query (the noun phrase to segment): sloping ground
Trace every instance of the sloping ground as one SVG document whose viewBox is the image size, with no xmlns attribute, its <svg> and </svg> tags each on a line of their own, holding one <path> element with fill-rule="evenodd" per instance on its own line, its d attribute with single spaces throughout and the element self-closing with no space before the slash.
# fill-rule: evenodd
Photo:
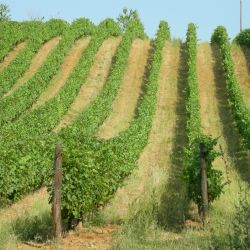
<svg viewBox="0 0 250 250">
<path fill-rule="evenodd" d="M 26 42 L 23 42 L 19 44 L 4 58 L 3 62 L 0 62 L 0 72 L 9 66 L 10 64 L 17 56 L 25 47 L 26 46 Z"/>
<path fill-rule="evenodd" d="M 113 104 L 112 113 L 106 120 L 100 128 L 98 134 L 98 136 L 102 138 L 107 139 L 114 137 L 124 130 L 129 127 L 129 123 L 133 118 L 137 104 L 137 102 L 141 92 L 141 87 L 143 83 L 143 77 L 144 75 L 150 48 L 150 41 L 145 41 L 137 39 L 133 42 L 128 61 L 128 66 L 125 72 L 122 86 L 119 91 L 117 96 Z"/>
<path fill-rule="evenodd" d="M 234 206 L 234 202 L 238 200 L 240 188 L 239 185 L 244 186 L 244 182 L 250 184 L 250 159 L 246 152 L 242 152 L 240 146 L 239 134 L 234 125 L 233 117 L 230 112 L 229 105 L 227 99 L 226 87 L 218 51 L 217 47 L 212 47 L 206 43 L 198 46 L 197 63 L 197 67 L 200 92 L 202 122 L 206 133 L 212 135 L 214 138 L 219 137 L 219 143 L 223 149 L 224 156 L 217 159 L 214 164 L 216 168 L 220 169 L 223 173 L 224 179 L 226 181 L 230 181 L 230 184 L 226 186 L 224 194 L 213 204 L 218 217 L 221 219 L 227 217 L 233 212 Z"/>
<path fill-rule="evenodd" d="M 161 68 L 158 93 L 156 110 L 150 135 L 148 144 L 142 153 L 138 161 L 138 167 L 126 181 L 124 186 L 117 191 L 113 200 L 103 211 L 104 216 L 108 222 L 118 221 L 126 219 L 128 215 L 130 206 L 134 204 L 138 199 L 146 195 L 148 190 L 158 186 L 166 176 L 165 171 L 170 171 L 171 159 L 171 155 L 174 145 L 177 116 L 176 110 L 178 102 L 178 75 L 180 59 L 180 48 L 179 44 L 175 44 L 167 43 L 163 51 L 164 55 L 163 62 Z"/>
<path fill-rule="evenodd" d="M 10 90 L 10 91 L 5 94 L 4 96 L 8 96 L 10 95 L 17 89 L 25 83 L 30 79 L 32 78 L 42 65 L 45 61 L 51 52 L 57 45 L 59 42 L 61 38 L 60 37 L 56 37 L 52 39 L 44 44 L 39 50 L 35 56 L 32 60 L 29 68 L 24 74 L 16 83 Z"/>
<path fill-rule="evenodd" d="M 23 213 L 31 208 L 33 204 L 40 200 L 48 200 L 48 194 L 45 188 L 43 188 L 38 191 L 32 194 L 33 195 L 28 195 L 21 200 L 16 203 L 15 203 L 8 208 L 0 210 L 0 219 L 1 223 L 4 221 L 9 221 L 14 220 L 18 217 L 22 215 L 23 215 Z"/>
<path fill-rule="evenodd" d="M 241 90 L 241 91 L 249 109 L 250 109 L 250 80 L 249 63 L 245 55 L 250 54 L 250 50 L 249 49 L 245 47 L 241 49 L 241 47 L 234 45 L 231 50 L 236 72 L 237 77 L 240 84 Z"/>
<path fill-rule="evenodd" d="M 112 60 L 116 52 L 118 46 L 122 38 L 117 38 L 113 37 L 106 40 L 104 42 L 101 46 L 96 55 L 94 63 L 91 68 L 87 80 L 86 78 L 86 83 L 83 84 L 80 90 L 78 95 L 69 109 L 67 114 L 64 116 L 59 124 L 53 131 L 58 132 L 61 128 L 65 127 L 73 122 L 77 117 L 96 97 L 103 87 L 106 81 L 107 76 L 108 76 Z"/>
<path fill-rule="evenodd" d="M 40 97 L 37 102 L 33 105 L 32 109 L 34 109 L 38 106 L 42 105 L 46 102 L 51 99 L 58 93 L 60 89 L 64 84 L 77 64 L 84 50 L 87 46 L 90 40 L 89 36 L 88 38 L 84 38 L 77 40 L 66 57 L 65 58 L 63 63 L 61 66 L 59 71 L 55 76 L 46 90 Z"/>
<path fill-rule="evenodd" d="M 183 147 L 185 143 L 185 75 L 185 54 L 177 43 L 167 43 L 164 49 L 164 54 L 159 83 L 156 111 L 148 143 L 138 161 L 138 167 L 125 182 L 123 187 L 119 189 L 111 203 L 102 210 L 103 219 L 108 223 L 127 219 L 129 212 L 136 212 L 139 202 L 146 203 L 153 189 L 160 193 L 159 220 L 163 226 L 171 224 L 176 225 L 184 218 L 186 208 L 185 199 L 185 189 L 181 179 L 182 171 Z M 222 170 L 225 181 L 232 182 L 226 186 L 225 192 L 220 199 L 214 202 L 211 211 L 211 220 L 218 221 L 230 217 L 234 210 L 234 202 L 238 199 L 239 185 L 250 185 L 250 161 L 249 154 L 241 150 L 239 136 L 233 121 L 228 104 L 224 78 L 218 49 L 206 43 L 198 46 L 197 61 L 197 66 L 200 94 L 201 114 L 204 131 L 214 137 L 220 136 L 219 142 L 224 152 L 224 156 L 217 159 L 215 163 L 216 168 Z M 85 228 L 68 235 L 62 241 L 61 249 L 108 249 L 112 243 L 112 235 L 120 227 L 108 225 L 104 226 Z M 33 196 L 28 196 L 8 209 L 0 210 L 0 221 L 18 217 L 21 212 L 32 206 L 40 200 L 47 199 L 47 194 L 42 190 Z M 42 244 L 33 247 L 26 244 L 20 244 L 18 249 L 59 249 L 55 246 Z M 162 241 L 169 241 L 170 236 L 178 240 L 185 232 L 168 236 L 168 231 Z M 182 249 L 172 243 L 171 247 L 161 249 Z M 190 245 L 184 244 L 188 250 Z M 158 192 L 155 196 L 158 202 Z M 138 63 L 135 67 L 141 67 Z"/>
</svg>

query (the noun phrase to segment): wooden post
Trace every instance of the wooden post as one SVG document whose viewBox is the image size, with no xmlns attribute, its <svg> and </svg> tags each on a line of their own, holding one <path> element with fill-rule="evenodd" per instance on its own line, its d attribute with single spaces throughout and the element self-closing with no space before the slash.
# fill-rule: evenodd
<svg viewBox="0 0 250 250">
<path fill-rule="evenodd" d="M 56 144 L 55 154 L 54 169 L 54 174 L 53 193 L 52 211 L 53 221 L 53 234 L 55 239 L 60 239 L 62 235 L 62 231 L 61 214 L 61 194 L 62 174 L 62 148 L 60 144 Z"/>
<path fill-rule="evenodd" d="M 242 22 L 243 18 L 243 5 L 242 0 L 240 0 L 240 33 L 243 29 L 243 20 Z"/>
<path fill-rule="evenodd" d="M 201 184 L 202 202 L 202 208 L 201 212 L 203 225 L 208 222 L 208 195 L 207 176 L 207 170 L 205 158 L 205 150 L 204 145 L 202 142 L 200 145 L 200 166 L 201 180 Z"/>
</svg>

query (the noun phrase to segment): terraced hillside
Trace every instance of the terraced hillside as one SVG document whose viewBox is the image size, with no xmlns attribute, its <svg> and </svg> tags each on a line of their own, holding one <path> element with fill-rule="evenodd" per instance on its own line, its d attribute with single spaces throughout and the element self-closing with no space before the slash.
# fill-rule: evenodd
<svg viewBox="0 0 250 250">
<path fill-rule="evenodd" d="M 79 19 L 70 24 L 57 20 L 24 29 L 16 39 L 0 52 L 5 55 L 0 65 L 0 207 L 0 246 L 13 244 L 21 249 L 34 249 L 23 242 L 35 240 L 33 236 L 40 233 L 42 243 L 50 236 L 51 222 L 48 198 L 51 187 L 55 142 L 61 142 L 63 147 L 63 159 L 62 210 L 65 221 L 71 223 L 73 219 L 85 218 L 90 224 L 100 224 L 93 214 L 102 221 L 102 226 L 84 229 L 81 233 L 62 240 L 63 249 L 85 249 L 106 249 L 113 245 L 114 249 L 137 249 L 141 243 L 145 250 L 151 243 L 147 240 L 140 242 L 128 230 L 129 223 L 145 212 L 142 224 L 151 216 L 156 224 L 162 229 L 158 241 L 159 249 L 181 249 L 184 240 L 187 247 L 195 246 L 207 249 L 208 240 L 200 241 L 199 216 L 196 206 L 189 201 L 187 184 L 183 180 L 184 161 L 185 157 L 184 148 L 193 147 L 192 140 L 196 133 L 203 133 L 218 139 L 218 150 L 223 151 L 223 156 L 219 156 L 214 163 L 215 169 L 220 170 L 227 184 L 221 197 L 212 204 L 210 219 L 216 226 L 219 218 L 229 226 L 235 212 L 234 203 L 239 200 L 239 192 L 242 187 L 248 187 L 250 182 L 249 126 L 250 90 L 250 54 L 248 46 L 228 45 L 229 52 L 224 50 L 223 42 L 214 35 L 213 43 L 202 43 L 189 48 L 187 42 L 171 40 L 169 27 L 166 22 L 161 22 L 155 39 L 149 40 L 144 32 L 142 24 L 138 21 L 132 22 L 124 33 L 113 20 L 108 19 L 96 26 L 87 19 Z M 37 219 L 46 221 L 45 229 L 39 230 L 31 237 L 20 234 L 16 242 L 10 243 L 21 223 L 30 220 L 33 225 Z M 195 240 L 190 241 L 187 231 L 190 226 Z M 112 241 L 112 234 L 118 230 L 118 240 Z M 41 244 L 40 249 L 53 249 L 53 246 Z M 43 39 L 34 39 L 40 32 Z M 26 29 L 32 31 L 28 38 Z"/>
</svg>

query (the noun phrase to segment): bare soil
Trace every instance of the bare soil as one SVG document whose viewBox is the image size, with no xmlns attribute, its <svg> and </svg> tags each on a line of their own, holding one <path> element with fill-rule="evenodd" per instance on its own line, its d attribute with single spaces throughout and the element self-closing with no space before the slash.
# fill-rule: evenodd
<svg viewBox="0 0 250 250">
<path fill-rule="evenodd" d="M 165 169 L 169 167 L 170 163 L 170 155 L 173 147 L 173 143 L 175 135 L 175 129 L 177 116 L 175 110 L 176 110 L 178 94 L 177 93 L 177 87 L 179 63 L 179 57 L 180 49 L 179 45 L 175 47 L 172 43 L 167 43 L 163 52 L 164 56 L 161 68 L 158 93 L 156 111 L 153 122 L 148 144 L 143 151 L 138 161 L 138 167 L 125 182 L 124 186 L 118 190 L 110 204 L 104 208 L 104 215 L 108 221 L 125 220 L 127 217 L 131 206 L 140 198 L 145 194 L 149 187 L 148 185 L 150 182 L 150 189 L 158 185 L 164 173 Z"/>
<path fill-rule="evenodd" d="M 65 58 L 61 66 L 59 71 L 54 77 L 48 87 L 43 93 L 35 104 L 33 105 L 32 110 L 48 101 L 54 97 L 60 90 L 61 88 L 67 80 L 80 59 L 81 56 L 84 50 L 87 46 L 90 40 L 89 36 L 88 38 L 84 38 L 77 40 Z"/>
<path fill-rule="evenodd" d="M 16 59 L 17 55 L 25 48 L 26 44 L 26 42 L 23 42 L 19 44 L 10 52 L 9 53 L 4 59 L 3 62 L 0 62 L 0 72 L 2 71 L 9 66 L 12 61 Z"/>
<path fill-rule="evenodd" d="M 69 109 L 67 113 L 62 119 L 58 126 L 53 130 L 56 132 L 72 123 L 77 117 L 96 97 L 103 87 L 106 81 L 114 55 L 115 55 L 117 48 L 122 38 L 117 38 L 113 37 L 106 40 L 103 43 L 96 54 L 94 63 L 91 68 L 88 76 L 85 83 L 82 86 L 78 94 L 73 103 Z"/>
<path fill-rule="evenodd" d="M 150 48 L 150 40 L 144 41 L 145 40 L 136 39 L 133 43 L 129 56 L 127 69 L 126 69 L 122 85 L 114 102 L 111 115 L 110 115 L 99 129 L 98 136 L 104 139 L 109 139 L 116 136 L 123 130 L 129 127 L 130 121 L 133 119 L 138 99 L 140 95 L 141 91 L 141 87 L 143 83 L 143 77 L 144 75 Z"/>
<path fill-rule="evenodd" d="M 12 89 L 3 96 L 8 96 L 12 94 L 17 89 L 25 83 L 32 78 L 42 65 L 45 61 L 51 52 L 57 45 L 59 42 L 61 38 L 60 37 L 56 37 L 47 42 L 39 49 L 37 53 L 32 60 L 29 68 L 24 74 L 16 83 L 16 84 L 11 88 Z"/>
<path fill-rule="evenodd" d="M 24 250 L 33 250 L 37 249 L 48 250 L 54 250 L 58 249 L 65 250 L 108 250 L 112 244 L 112 237 L 115 232 L 120 228 L 116 225 L 107 225 L 105 226 L 81 228 L 79 231 L 70 232 L 65 235 L 59 243 L 55 244 L 33 244 L 29 242 L 20 244 L 17 249 Z"/>
</svg>

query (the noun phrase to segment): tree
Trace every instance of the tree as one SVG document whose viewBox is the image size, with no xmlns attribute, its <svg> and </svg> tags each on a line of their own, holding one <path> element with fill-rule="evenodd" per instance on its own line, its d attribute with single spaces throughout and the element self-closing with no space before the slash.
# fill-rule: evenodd
<svg viewBox="0 0 250 250">
<path fill-rule="evenodd" d="M 0 3 L 0 22 L 3 21 L 9 21 L 10 19 L 10 11 L 9 7 L 5 4 Z"/>
<path fill-rule="evenodd" d="M 139 20 L 138 12 L 135 10 L 131 10 L 133 9 L 128 10 L 127 8 L 123 8 L 122 12 L 123 13 L 118 16 L 117 21 L 122 30 L 125 31 L 131 21 L 135 20 Z"/>
</svg>

